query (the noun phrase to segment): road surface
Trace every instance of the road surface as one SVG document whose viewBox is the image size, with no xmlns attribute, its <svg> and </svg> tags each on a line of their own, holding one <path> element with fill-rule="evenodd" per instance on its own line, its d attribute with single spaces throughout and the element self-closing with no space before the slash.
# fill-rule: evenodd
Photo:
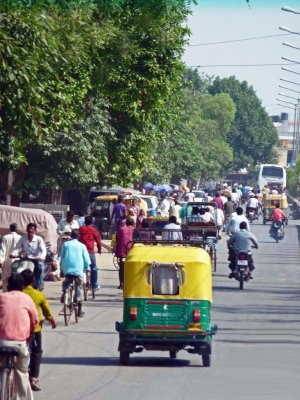
<svg viewBox="0 0 300 400">
<path fill-rule="evenodd" d="M 79 323 L 64 327 L 63 316 L 59 316 L 60 283 L 47 283 L 45 290 L 58 323 L 57 329 L 53 330 L 46 323 L 43 329 L 44 352 L 40 378 L 42 391 L 34 394 L 36 400 L 97 400 L 147 400 L 160 399 L 169 400 L 201 398 L 207 400 L 295 400 L 299 398 L 300 388 L 300 308 L 299 303 L 300 287 L 300 252 L 296 224 L 300 222 L 291 221 L 286 228 L 285 240 L 277 244 L 268 235 L 269 224 L 265 226 L 260 222 L 252 224 L 252 230 L 259 240 L 260 248 L 254 254 L 256 268 L 253 281 L 246 283 L 244 291 L 238 290 L 238 282 L 228 279 L 226 240 L 224 235 L 218 246 L 218 268 L 213 278 L 214 300 L 212 311 L 212 320 L 220 328 L 214 338 L 212 364 L 211 368 L 204 368 L 200 356 L 181 351 L 175 360 L 171 360 L 168 353 L 147 351 L 130 356 L 130 366 L 119 366 L 118 335 L 114 329 L 115 321 L 122 321 L 122 295 L 118 288 L 117 272 L 113 266 L 111 255 L 103 255 L 99 258 L 101 291 L 96 298 L 85 303 L 86 316 Z"/>
</svg>

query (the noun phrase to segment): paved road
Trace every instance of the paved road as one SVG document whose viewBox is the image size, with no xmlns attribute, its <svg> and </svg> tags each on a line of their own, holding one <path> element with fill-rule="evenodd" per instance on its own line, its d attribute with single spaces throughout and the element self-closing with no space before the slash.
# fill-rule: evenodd
<svg viewBox="0 0 300 400">
<path fill-rule="evenodd" d="M 244 291 L 238 290 L 238 281 L 228 280 L 227 256 L 224 239 L 220 242 L 218 252 L 218 269 L 214 277 L 214 303 L 212 312 L 213 322 L 218 324 L 219 332 L 214 338 L 212 368 L 203 368 L 200 356 L 179 352 L 176 360 L 169 359 L 167 353 L 149 351 L 133 355 L 128 366 L 118 366 L 118 335 L 114 331 L 115 320 L 121 320 L 122 310 L 122 295 L 116 288 L 118 280 L 110 255 L 101 255 L 101 291 L 95 300 L 88 301 L 85 306 L 86 316 L 78 323 L 65 328 L 62 317 L 57 317 L 59 327 L 53 331 L 46 325 L 43 330 L 44 354 L 40 380 L 44 390 L 34 395 L 37 400 L 63 400 L 98 399 L 147 400 L 160 399 L 169 400 L 202 398 L 208 400 L 295 400 L 299 398 L 300 388 L 300 320 L 299 315 L 300 251 L 295 220 L 287 227 L 285 241 L 277 244 L 267 236 L 269 225 L 256 224 L 251 227 L 260 242 L 260 248 L 255 254 L 256 268 L 253 281 L 246 285 Z M 46 292 L 55 314 L 59 312 L 60 283 L 47 283 Z"/>
</svg>

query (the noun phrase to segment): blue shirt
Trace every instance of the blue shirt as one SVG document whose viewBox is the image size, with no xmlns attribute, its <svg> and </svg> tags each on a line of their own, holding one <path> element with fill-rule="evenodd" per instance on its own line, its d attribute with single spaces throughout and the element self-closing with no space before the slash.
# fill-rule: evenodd
<svg viewBox="0 0 300 400">
<path fill-rule="evenodd" d="M 80 276 L 82 279 L 84 270 L 89 268 L 90 264 L 90 258 L 87 250 L 85 245 L 81 243 L 76 239 L 72 239 L 64 243 L 62 247 L 61 256 L 61 263 L 62 269 L 65 275 L 68 274 L 74 274 Z"/>
</svg>

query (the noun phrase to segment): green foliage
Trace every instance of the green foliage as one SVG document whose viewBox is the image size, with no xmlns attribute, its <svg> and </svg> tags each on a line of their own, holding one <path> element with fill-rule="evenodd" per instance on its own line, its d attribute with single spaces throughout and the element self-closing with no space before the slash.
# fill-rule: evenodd
<svg viewBox="0 0 300 400">
<path fill-rule="evenodd" d="M 231 167 L 234 171 L 244 167 L 250 167 L 259 163 L 266 163 L 274 161 L 275 154 L 274 147 L 278 141 L 278 137 L 277 132 L 265 110 L 262 106 L 260 101 L 257 97 L 252 87 L 248 85 L 246 81 L 242 82 L 233 77 L 223 79 L 216 77 L 208 91 L 212 94 L 223 93 L 228 93 L 235 103 L 236 109 L 236 115 L 228 138 L 228 142 L 234 150 L 234 161 Z"/>
<path fill-rule="evenodd" d="M 64 188 L 81 187 L 91 183 L 101 182 L 127 184 L 140 177 L 146 163 L 151 162 L 152 152 L 158 141 L 167 136 L 178 109 L 179 96 L 183 66 L 181 59 L 188 31 L 184 23 L 189 13 L 189 2 L 182 0 L 141 1 L 123 0 L 73 0 L 3 0 L 1 4 L 0 59 L 0 167 L 17 171 L 17 183 L 19 187 L 60 187 Z"/>
</svg>

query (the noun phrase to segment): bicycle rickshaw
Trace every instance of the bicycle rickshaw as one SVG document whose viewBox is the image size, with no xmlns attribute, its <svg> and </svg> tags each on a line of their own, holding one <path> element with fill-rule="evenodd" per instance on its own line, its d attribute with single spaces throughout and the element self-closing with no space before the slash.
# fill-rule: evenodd
<svg viewBox="0 0 300 400">
<path fill-rule="evenodd" d="M 201 355 L 204 367 L 209 367 L 211 363 L 212 336 L 216 333 L 217 327 L 211 324 L 210 313 L 212 298 L 212 280 L 210 256 L 207 252 L 211 250 L 209 243 L 183 240 L 174 242 L 170 241 L 140 241 L 136 240 L 127 256 L 125 265 L 123 322 L 116 322 L 116 329 L 119 333 L 119 344 L 120 364 L 125 365 L 129 363 L 130 354 L 147 350 L 168 351 L 171 358 L 176 358 L 178 350 L 182 350 Z"/>
<path fill-rule="evenodd" d="M 285 213 L 287 217 L 286 221 L 285 222 L 287 226 L 288 222 L 288 216 L 289 214 L 288 203 L 287 199 L 286 194 L 265 194 L 263 200 L 263 224 L 267 224 L 267 221 L 271 221 L 270 216 L 277 203 L 280 205 L 280 209 Z"/>
<path fill-rule="evenodd" d="M 186 223 L 183 228 L 187 233 L 187 239 L 191 240 L 195 240 L 206 241 L 211 245 L 212 249 L 211 261 L 212 269 L 215 272 L 217 268 L 217 247 L 218 237 L 217 216 L 215 211 L 217 210 L 217 204 L 214 202 L 188 202 L 186 209 L 186 215 L 185 219 Z M 213 208 L 213 218 L 211 222 L 202 222 L 200 216 L 196 215 L 190 215 L 190 207 L 207 208 Z"/>
</svg>

